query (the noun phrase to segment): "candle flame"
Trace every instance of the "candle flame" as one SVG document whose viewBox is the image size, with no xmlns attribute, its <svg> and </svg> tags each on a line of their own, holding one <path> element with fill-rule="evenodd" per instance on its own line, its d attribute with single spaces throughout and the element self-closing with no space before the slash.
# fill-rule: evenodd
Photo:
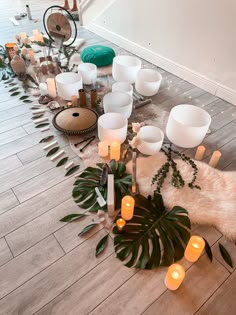
<svg viewBox="0 0 236 315">
<path fill-rule="evenodd" d="M 178 279 L 179 277 L 179 272 L 177 271 L 173 271 L 172 276 L 173 279 Z"/>
<path fill-rule="evenodd" d="M 195 243 L 193 243 L 192 246 L 193 247 L 197 249 L 201 248 L 200 247 L 199 244 Z"/>
<path fill-rule="evenodd" d="M 130 203 L 126 203 L 126 206 L 129 207 L 130 207 Z"/>
</svg>

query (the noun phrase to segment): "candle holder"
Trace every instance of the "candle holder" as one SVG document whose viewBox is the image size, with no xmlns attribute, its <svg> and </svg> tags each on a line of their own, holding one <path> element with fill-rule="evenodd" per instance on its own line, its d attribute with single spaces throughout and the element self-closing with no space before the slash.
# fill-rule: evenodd
<svg viewBox="0 0 236 315">
<path fill-rule="evenodd" d="M 106 94 L 103 99 L 103 105 L 105 114 L 106 113 L 112 112 L 116 112 L 122 114 L 127 118 L 129 118 L 132 112 L 133 99 L 131 96 L 124 92 L 112 92 L 107 94 Z"/>
<path fill-rule="evenodd" d="M 138 71 L 141 69 L 141 60 L 136 57 L 127 55 L 123 55 L 119 56 L 116 56 L 113 60 L 112 71 L 112 75 L 115 81 L 123 81 L 132 84 L 135 82 Z"/>
</svg>

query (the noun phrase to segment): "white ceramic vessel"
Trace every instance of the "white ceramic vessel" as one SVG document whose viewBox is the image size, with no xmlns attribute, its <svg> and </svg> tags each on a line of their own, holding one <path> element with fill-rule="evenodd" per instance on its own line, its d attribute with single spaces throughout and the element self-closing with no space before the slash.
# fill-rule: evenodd
<svg viewBox="0 0 236 315">
<path fill-rule="evenodd" d="M 79 73 L 81 74 L 82 78 L 84 84 L 91 84 L 96 80 L 97 76 L 97 66 L 95 64 L 89 63 L 81 63 L 78 67 Z"/>
<path fill-rule="evenodd" d="M 128 94 L 124 92 L 111 92 L 107 94 L 106 94 L 103 99 L 103 105 L 104 111 L 105 113 L 114 112 L 123 114 L 126 118 L 129 118 L 132 112 L 133 102 L 133 98 Z"/>
<path fill-rule="evenodd" d="M 161 84 L 162 78 L 161 74 L 156 70 L 152 69 L 141 69 L 137 74 L 136 80 L 135 83 L 135 88 L 137 92 L 144 96 L 152 96 L 156 94 L 157 93 L 159 89 Z"/>
<path fill-rule="evenodd" d="M 164 137 L 164 134 L 160 128 L 153 126 L 143 126 L 137 134 L 138 142 L 139 143 L 137 147 L 140 152 L 146 155 L 153 155 L 159 152 L 162 146 L 163 141 Z"/>
<path fill-rule="evenodd" d="M 75 94 L 78 98 L 79 97 L 78 90 L 83 88 L 82 79 L 81 75 L 77 73 L 69 72 L 59 73 L 55 78 L 58 96 L 65 100 L 71 100 L 71 96 Z"/>
<path fill-rule="evenodd" d="M 141 61 L 139 58 L 132 56 L 126 55 L 122 55 L 120 56 L 116 56 L 113 60 L 112 71 L 112 75 L 115 81 L 123 81 L 132 84 L 135 82 L 138 71 L 141 69 Z"/>
<path fill-rule="evenodd" d="M 115 82 L 112 86 L 112 92 L 123 92 L 129 94 L 132 98 L 133 96 L 133 87 L 130 83 L 126 82 Z"/>
</svg>

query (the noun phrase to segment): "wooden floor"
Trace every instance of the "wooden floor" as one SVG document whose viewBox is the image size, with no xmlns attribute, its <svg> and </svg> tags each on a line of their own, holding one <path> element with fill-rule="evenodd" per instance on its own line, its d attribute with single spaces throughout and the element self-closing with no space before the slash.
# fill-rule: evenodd
<svg viewBox="0 0 236 315">
<path fill-rule="evenodd" d="M 235 245 L 225 240 L 215 228 L 197 227 L 198 231 L 206 237 L 212 247 L 214 258 L 211 265 L 204 254 L 195 265 L 182 261 L 187 271 L 185 282 L 177 292 L 171 292 L 166 289 L 163 280 L 166 272 L 165 268 L 149 271 L 145 271 L 126 268 L 116 259 L 111 245 L 96 259 L 94 254 L 97 241 L 104 234 L 103 230 L 96 230 L 82 239 L 76 235 L 91 219 L 87 218 L 74 224 L 66 224 L 58 221 L 65 215 L 79 211 L 71 196 L 73 178 L 64 178 L 64 168 L 56 168 L 54 163 L 45 157 L 45 152 L 42 145 L 37 142 L 49 132 L 42 133 L 33 127 L 29 105 L 20 102 L 17 97 L 11 97 L 0 81 L 0 236 L 0 314 L 33 314 L 82 315 L 86 314 L 123 315 L 165 315 L 169 314 L 188 315 L 194 314 L 201 315 L 236 315 L 236 270 L 228 267 L 221 259 L 218 249 L 219 240 L 230 251 L 236 268 L 236 254 Z M 161 91 L 152 99 L 157 108 L 168 112 L 175 104 L 186 103 L 194 104 L 207 110 L 213 118 L 211 132 L 204 141 L 207 147 L 207 162 L 213 150 L 220 149 L 223 155 L 219 168 L 226 170 L 236 170 L 236 107 L 160 69 L 164 78 Z M 23 31 L 29 32 L 42 24 L 42 12 L 56 1 L 28 0 L 33 17 L 38 19 L 37 23 L 26 20 L 15 26 L 8 20 L 16 13 L 24 11 L 25 1 L 20 0 L 12 2 L 1 0 L 0 26 L 1 44 L 14 40 L 14 35 Z M 86 45 L 99 43 L 111 46 L 117 51 L 121 49 L 80 27 L 78 36 L 87 39 Z M 63 136 L 56 137 L 71 159 L 77 159 Z M 194 154 L 190 149 L 189 154 Z"/>
</svg>

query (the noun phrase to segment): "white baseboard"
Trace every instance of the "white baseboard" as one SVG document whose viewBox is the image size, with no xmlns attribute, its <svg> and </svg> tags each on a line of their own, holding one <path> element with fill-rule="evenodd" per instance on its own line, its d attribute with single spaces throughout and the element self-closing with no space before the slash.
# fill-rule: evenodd
<svg viewBox="0 0 236 315">
<path fill-rule="evenodd" d="M 86 26 L 87 29 L 99 35 L 108 40 L 146 60 L 167 71 L 201 88 L 206 91 L 235 105 L 236 105 L 236 91 L 229 88 L 200 74 L 194 71 L 162 56 L 136 43 L 131 41 L 126 38 L 119 35 L 102 27 L 94 22 L 93 22 Z"/>
</svg>

